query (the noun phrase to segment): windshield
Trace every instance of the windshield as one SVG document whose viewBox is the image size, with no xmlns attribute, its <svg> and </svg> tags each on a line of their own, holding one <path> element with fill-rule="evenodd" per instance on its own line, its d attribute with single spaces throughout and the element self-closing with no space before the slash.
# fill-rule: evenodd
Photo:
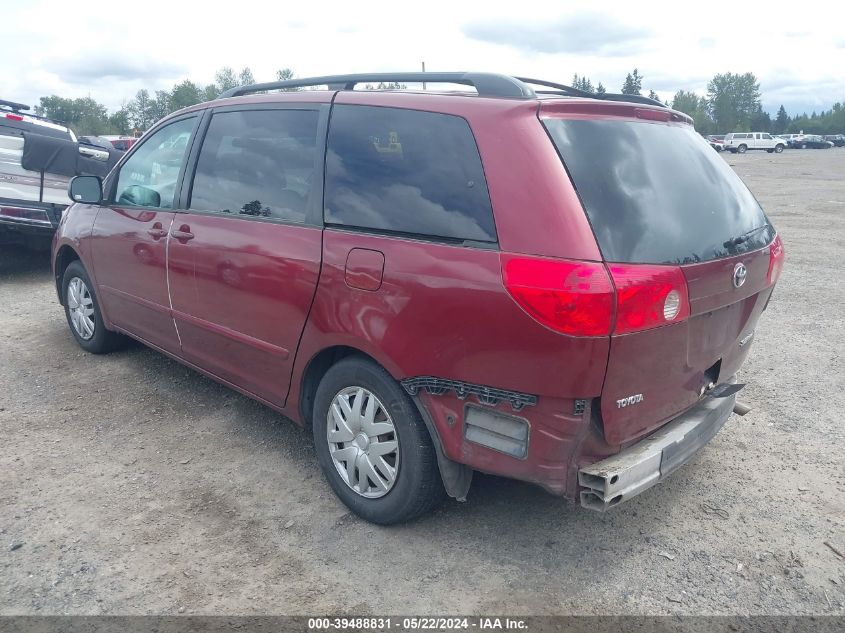
<svg viewBox="0 0 845 633">
<path fill-rule="evenodd" d="M 757 201 L 733 170 L 691 127 L 630 120 L 588 120 L 548 119 L 543 121 L 568 171 L 589 219 L 605 261 L 639 263 L 692 263 L 720 258 L 762 248 L 774 238 L 774 231 Z"/>
</svg>

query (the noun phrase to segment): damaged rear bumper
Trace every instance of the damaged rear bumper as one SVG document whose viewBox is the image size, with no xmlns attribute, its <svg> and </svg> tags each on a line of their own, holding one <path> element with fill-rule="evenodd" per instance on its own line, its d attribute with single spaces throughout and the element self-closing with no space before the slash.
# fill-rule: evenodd
<svg viewBox="0 0 845 633">
<path fill-rule="evenodd" d="M 715 435 L 728 419 L 734 407 L 736 395 L 724 397 L 706 397 L 695 406 L 642 440 L 618 453 L 599 462 L 583 467 L 579 470 L 580 502 L 583 507 L 599 511 L 604 511 L 633 497 L 662 480 L 686 462 Z"/>
</svg>

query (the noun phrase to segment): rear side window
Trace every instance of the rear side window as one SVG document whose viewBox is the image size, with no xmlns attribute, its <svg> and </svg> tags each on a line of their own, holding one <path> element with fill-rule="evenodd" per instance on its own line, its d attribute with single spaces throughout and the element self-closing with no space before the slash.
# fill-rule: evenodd
<svg viewBox="0 0 845 633">
<path fill-rule="evenodd" d="M 314 110 L 251 110 L 215 113 L 209 125 L 199 156 L 188 208 L 218 213 L 268 218 L 297 222 L 305 222 L 312 181 L 316 169 L 318 112 Z"/>
<path fill-rule="evenodd" d="M 544 123 L 566 166 L 591 224 L 604 258 L 612 262 L 685 264 L 715 259 L 762 248 L 774 238 L 774 231 L 753 195 L 729 166 L 691 127 L 624 120 L 580 120 L 546 119 Z"/>
<path fill-rule="evenodd" d="M 493 242 L 497 240 L 490 200 L 478 150 L 467 121 L 457 116 L 382 107 L 338 105 L 332 111 L 327 148 L 325 198 L 325 219 L 327 223 L 394 233 L 420 235 L 459 240 Z"/>
</svg>

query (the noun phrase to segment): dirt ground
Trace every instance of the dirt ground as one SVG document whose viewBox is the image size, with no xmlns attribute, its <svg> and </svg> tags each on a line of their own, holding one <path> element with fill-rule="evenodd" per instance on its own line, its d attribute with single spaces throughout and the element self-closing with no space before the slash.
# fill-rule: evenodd
<svg viewBox="0 0 845 633">
<path fill-rule="evenodd" d="M 709 446 L 668 481 L 606 515 L 585 511 L 526 484 L 477 475 L 467 503 L 449 502 L 433 514 L 411 524 L 389 528 L 374 527 L 349 514 L 324 482 L 308 435 L 273 412 L 141 346 L 100 358 L 81 352 L 70 335 L 51 283 L 48 256 L 4 248 L 0 261 L 0 614 L 362 614 L 486 614 L 845 614 L 845 560 L 833 551 L 845 552 L 845 404 L 843 310 L 845 303 L 845 149 L 725 156 L 763 204 L 783 236 L 787 252 L 786 271 L 759 326 L 750 359 L 740 377 L 748 385 L 741 397 L 755 408 L 744 418 L 733 416 Z"/>
</svg>

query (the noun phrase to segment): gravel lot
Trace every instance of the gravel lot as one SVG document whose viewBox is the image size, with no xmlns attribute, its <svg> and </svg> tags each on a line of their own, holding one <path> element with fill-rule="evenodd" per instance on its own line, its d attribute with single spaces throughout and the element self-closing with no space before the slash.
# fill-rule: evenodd
<svg viewBox="0 0 845 633">
<path fill-rule="evenodd" d="M 432 515 L 405 526 L 381 529 L 358 520 L 337 501 L 320 473 L 308 435 L 273 412 L 141 346 L 101 358 L 83 353 L 72 340 L 51 283 L 48 256 L 5 248 L 0 257 L 0 614 L 363 613 L 670 614 L 845 614 L 845 561 L 832 550 L 845 553 L 844 364 L 845 149 L 725 156 L 760 199 L 783 236 L 788 255 L 785 273 L 759 326 L 751 357 L 740 378 L 749 384 L 741 397 L 755 408 L 744 419 L 734 415 L 714 441 L 670 480 L 605 516 L 585 511 L 526 484 L 477 475 L 467 503 L 449 502 Z"/>
</svg>

